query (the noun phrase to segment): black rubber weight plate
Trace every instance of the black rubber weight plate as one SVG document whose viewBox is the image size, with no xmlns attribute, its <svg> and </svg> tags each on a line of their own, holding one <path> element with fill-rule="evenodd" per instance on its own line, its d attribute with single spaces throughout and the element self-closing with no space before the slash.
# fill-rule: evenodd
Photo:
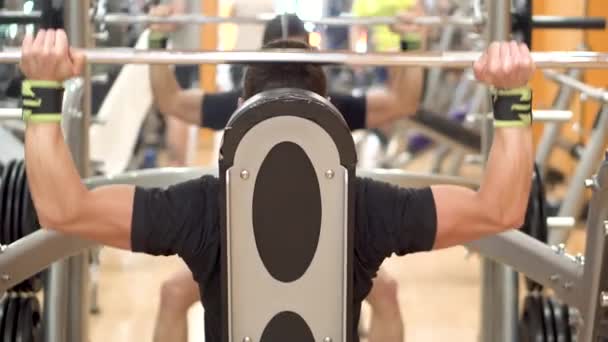
<svg viewBox="0 0 608 342">
<path fill-rule="evenodd" d="M 12 225 L 11 223 L 13 207 L 13 197 L 12 199 L 14 184 L 14 180 L 13 182 L 15 168 L 16 164 L 11 162 L 9 166 L 9 171 L 7 175 L 6 182 L 7 191 L 5 199 L 6 203 L 6 207 L 4 221 L 4 227 L 3 231 L 5 239 L 5 244 L 10 244 L 12 241 Z"/>
<path fill-rule="evenodd" d="M 4 332 L 3 336 L 4 338 L 3 342 L 10 342 L 14 341 L 16 328 L 17 328 L 17 323 L 19 311 L 20 302 L 20 298 L 16 297 L 10 297 L 6 314 Z"/>
<path fill-rule="evenodd" d="M 22 206 L 20 216 L 20 232 L 22 237 L 28 235 L 29 235 L 29 230 L 26 226 L 26 219 L 28 204 L 28 198 L 27 183 L 26 170 L 25 163 L 23 163 L 22 184 L 22 194 L 21 198 L 22 198 L 21 204 Z"/>
<path fill-rule="evenodd" d="M 8 295 L 5 293 L 0 301 L 0 333 L 4 332 L 4 319 L 6 315 L 7 306 L 8 300 Z M 0 337 L 4 337 L 1 334 L 0 335 Z"/>
<path fill-rule="evenodd" d="M 16 242 L 21 236 L 21 227 L 20 220 L 21 216 L 22 200 L 22 192 L 23 170 L 23 163 L 21 160 L 18 164 L 17 170 L 15 173 L 15 177 L 14 202 L 14 207 L 12 224 L 13 224 L 13 238 Z"/>
<path fill-rule="evenodd" d="M 19 189 L 19 181 L 20 165 L 18 161 L 14 167 L 12 174 L 12 193 L 11 198 L 12 210 L 10 214 L 11 218 L 10 217 L 11 233 L 11 242 L 17 241 L 17 228 L 15 224 L 17 220 L 17 215 L 20 208 L 19 197 L 18 199 Z"/>
<path fill-rule="evenodd" d="M 29 189 L 29 185 L 27 182 L 27 171 L 25 177 L 25 198 L 24 202 L 25 204 L 25 208 L 23 220 L 23 226 L 25 231 L 25 235 L 28 235 L 34 232 L 37 228 L 38 222 L 37 224 L 36 214 Z"/>
<path fill-rule="evenodd" d="M 556 338 L 555 330 L 555 326 L 552 307 L 549 302 L 548 298 L 544 296 L 539 298 L 542 304 L 544 316 L 544 324 L 546 335 L 546 342 L 555 342 Z"/>
<path fill-rule="evenodd" d="M 570 342 L 574 340 L 572 334 L 572 328 L 570 324 L 570 310 L 567 304 L 563 304 L 562 306 L 562 310 L 564 318 L 564 320 L 566 324 L 566 342 Z"/>
<path fill-rule="evenodd" d="M 11 162 L 5 166 L 2 175 L 2 182 L 0 190 L 0 239 L 2 244 L 7 244 L 7 238 L 5 233 L 8 229 L 5 229 L 5 223 L 4 219 L 6 215 L 5 214 L 7 209 L 8 201 L 7 195 L 8 185 L 8 177 L 11 166 Z"/>
<path fill-rule="evenodd" d="M 557 302 L 554 298 L 549 298 L 550 305 L 552 306 L 555 325 L 556 342 L 568 342 L 566 337 L 567 333 L 567 325 L 566 327 L 567 322 L 565 322 L 564 317 L 563 309 L 561 304 Z"/>
<path fill-rule="evenodd" d="M 20 236 L 20 223 L 22 203 L 22 185 L 23 161 L 18 161 L 16 164 L 14 174 L 14 183 L 13 202 L 12 225 L 11 235 L 12 241 L 18 240 Z M 13 289 L 16 291 L 27 291 L 27 280 L 16 285 Z"/>
<path fill-rule="evenodd" d="M 525 300 L 523 317 L 522 318 L 522 326 L 520 339 L 524 342 L 545 342 L 542 314 L 541 308 L 537 299 L 532 295 L 528 295 Z"/>
<path fill-rule="evenodd" d="M 16 342 L 32 342 L 33 338 L 33 312 L 32 301 L 36 299 L 30 296 L 29 296 L 22 299 L 20 309 L 19 315 L 19 319 L 16 332 Z"/>
<path fill-rule="evenodd" d="M 30 303 L 32 308 L 32 337 L 33 337 L 32 341 L 35 342 L 42 341 L 42 321 L 40 304 L 37 297 L 33 296 L 32 295 Z"/>
</svg>

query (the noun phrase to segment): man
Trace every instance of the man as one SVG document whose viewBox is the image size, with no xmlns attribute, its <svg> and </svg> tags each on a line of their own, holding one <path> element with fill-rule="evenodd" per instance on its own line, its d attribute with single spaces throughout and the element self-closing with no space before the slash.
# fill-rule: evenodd
<svg viewBox="0 0 608 342">
<path fill-rule="evenodd" d="M 423 72 L 421 68 L 393 68 L 394 73 L 388 88 L 370 91 L 364 96 L 356 96 L 341 94 L 330 94 L 329 98 L 343 114 L 351 130 L 382 125 L 404 115 L 414 113 L 420 98 Z M 162 113 L 205 127 L 220 130 L 224 128 L 228 120 L 237 107 L 241 90 L 217 93 L 205 93 L 199 89 L 181 89 L 168 65 L 151 65 L 151 85 L 156 103 Z M 154 340 L 159 342 L 169 340 L 178 342 L 187 341 L 187 311 L 198 299 L 198 289 L 189 271 L 185 269 L 176 273 L 162 285 L 160 306 L 155 329 Z M 370 342 L 381 342 L 404 341 L 404 327 L 397 296 L 397 284 L 386 271 L 381 271 L 374 281 L 374 285 L 368 301 L 372 309 L 372 317 L 367 337 Z M 290 39 L 304 42 L 308 42 L 308 32 L 299 18 L 292 14 L 278 16 L 269 22 L 264 29 L 262 40 L 263 44 L 283 38 L 283 29 Z M 151 46 L 163 46 L 162 40 L 166 39 L 166 35 L 174 29 L 175 25 L 154 25 L 150 27 L 153 32 Z M 406 22 L 418 12 L 402 13 L 403 24 L 394 26 L 401 33 L 419 32 L 420 28 Z M 157 6 L 150 10 L 150 15 L 165 16 L 174 13 L 174 8 L 167 6 Z"/>
<path fill-rule="evenodd" d="M 220 341 L 220 300 L 219 185 L 216 177 L 206 176 L 164 189 L 146 189 L 125 185 L 112 185 L 89 190 L 82 184 L 63 138 L 60 123 L 60 82 L 78 75 L 84 63 L 84 55 L 70 48 L 64 31 L 40 30 L 35 39 L 28 35 L 23 43 L 21 66 L 29 86 L 24 87 L 24 117 L 27 121 L 26 136 L 26 164 L 30 188 L 41 225 L 110 246 L 156 255 L 178 255 L 184 259 L 199 285 L 201 297 L 205 308 L 205 332 L 207 341 Z M 531 90 L 525 87 L 533 73 L 534 65 L 527 47 L 512 43 L 493 43 L 474 65 L 477 79 L 497 89 L 494 98 L 495 134 L 487 166 L 479 191 L 456 186 L 439 185 L 421 189 L 405 189 L 367 179 L 356 178 L 353 306 L 355 322 L 359 319 L 361 303 L 371 289 L 372 280 L 385 257 L 450 247 L 521 226 L 527 205 L 533 159 L 531 124 Z M 318 65 L 282 63 L 279 72 L 272 63 L 251 65 L 245 74 L 243 96 L 244 100 L 262 91 L 277 88 L 302 88 L 325 96 L 327 87 L 323 71 Z M 270 44 L 266 48 L 297 47 L 298 42 L 278 41 Z M 39 91 L 44 94 L 44 100 L 36 95 Z M 282 77 L 287 70 L 290 77 Z"/>
</svg>

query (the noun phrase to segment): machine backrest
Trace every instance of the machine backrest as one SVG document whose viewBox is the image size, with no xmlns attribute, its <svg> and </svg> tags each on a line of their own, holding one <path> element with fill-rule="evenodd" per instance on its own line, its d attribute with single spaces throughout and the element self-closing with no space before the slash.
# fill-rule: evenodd
<svg viewBox="0 0 608 342">
<path fill-rule="evenodd" d="M 354 184 L 356 157 L 354 145 L 349 129 L 339 111 L 326 99 L 311 92 L 298 89 L 276 89 L 259 94 L 246 101 L 229 120 L 223 139 L 219 161 L 222 186 L 222 259 L 223 341 L 334 341 L 351 341 L 353 332 L 352 311 L 352 283 Z"/>
</svg>

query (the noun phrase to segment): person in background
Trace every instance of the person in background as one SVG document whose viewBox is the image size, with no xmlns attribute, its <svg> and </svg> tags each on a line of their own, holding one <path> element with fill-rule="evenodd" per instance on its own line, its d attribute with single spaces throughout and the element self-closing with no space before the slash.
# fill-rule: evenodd
<svg viewBox="0 0 608 342">
<path fill-rule="evenodd" d="M 198 136 L 196 126 L 182 121 L 170 116 L 164 116 L 166 120 L 166 143 L 167 161 L 170 166 L 185 166 L 192 162 L 191 150 L 196 149 L 196 141 Z M 183 25 L 178 27 L 176 26 L 172 36 L 173 49 L 190 50 L 195 50 L 199 49 L 200 34 L 200 28 L 196 25 Z M 175 77 L 180 86 L 187 88 L 192 86 L 198 79 L 198 65 L 179 65 L 174 68 Z M 200 0 L 166 0 L 165 3 L 172 7 L 174 14 L 195 13 L 200 12 Z"/>
<path fill-rule="evenodd" d="M 356 26 L 351 27 L 351 48 L 356 49 L 364 37 L 369 42 L 368 51 L 387 52 L 425 50 L 428 34 L 427 30 L 421 29 L 414 31 L 396 27 L 378 25 L 371 28 Z M 351 11 L 355 17 L 390 17 L 409 12 L 415 13 L 414 17 L 425 15 L 424 4 L 423 0 L 354 0 Z M 374 82 L 380 84 L 385 84 L 390 87 L 390 82 L 400 74 L 399 68 L 383 67 L 375 67 L 374 72 Z M 412 149 L 416 150 L 418 145 L 425 147 L 431 143 L 425 136 L 413 135 L 407 144 L 408 150 Z M 372 130 L 384 144 L 388 144 L 387 136 L 393 135 L 393 127 L 383 127 Z M 397 151 L 390 149 L 381 158 L 389 165 L 399 166 Z M 406 19 L 396 26 L 412 26 Z M 427 76 L 421 69 L 419 77 L 423 80 Z M 391 137 L 399 140 L 407 137 Z"/>
</svg>

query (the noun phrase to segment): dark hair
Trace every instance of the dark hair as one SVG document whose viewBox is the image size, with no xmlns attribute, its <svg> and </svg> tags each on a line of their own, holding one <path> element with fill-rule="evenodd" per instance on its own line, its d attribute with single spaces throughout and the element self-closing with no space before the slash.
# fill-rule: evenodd
<svg viewBox="0 0 608 342">
<path fill-rule="evenodd" d="M 249 65 L 245 73 L 243 91 L 243 98 L 247 99 L 256 94 L 266 90 L 281 88 L 298 88 L 311 91 L 325 97 L 327 92 L 326 77 L 321 65 L 309 63 L 258 63 Z M 277 40 L 265 45 L 262 49 L 300 49 L 306 51 L 311 51 L 314 49 L 304 42 L 291 40 Z"/>
<path fill-rule="evenodd" d="M 308 31 L 306 30 L 302 21 L 296 14 L 283 14 L 282 15 L 278 15 L 267 23 L 265 27 L 262 44 L 265 45 L 275 40 L 288 39 L 292 37 L 301 36 L 308 37 Z M 284 37 L 283 35 L 284 29 L 286 32 Z"/>
</svg>

